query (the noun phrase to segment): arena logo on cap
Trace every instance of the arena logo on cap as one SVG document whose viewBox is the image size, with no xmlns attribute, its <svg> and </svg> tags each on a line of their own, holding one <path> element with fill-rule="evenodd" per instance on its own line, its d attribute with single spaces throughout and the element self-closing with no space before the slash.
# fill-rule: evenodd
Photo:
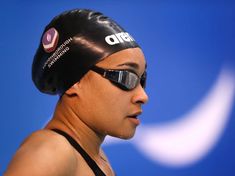
<svg viewBox="0 0 235 176">
<path fill-rule="evenodd" d="M 129 33 L 125 32 L 120 32 L 120 33 L 109 35 L 105 37 L 105 41 L 110 45 L 113 45 L 125 42 L 130 42 L 135 41 L 131 36 Z"/>
<path fill-rule="evenodd" d="M 54 51 L 58 43 L 59 37 L 59 35 L 56 29 L 54 28 L 49 28 L 51 29 L 47 30 L 43 36 L 42 41 L 43 47 L 45 51 L 45 52 L 49 53 Z"/>
</svg>

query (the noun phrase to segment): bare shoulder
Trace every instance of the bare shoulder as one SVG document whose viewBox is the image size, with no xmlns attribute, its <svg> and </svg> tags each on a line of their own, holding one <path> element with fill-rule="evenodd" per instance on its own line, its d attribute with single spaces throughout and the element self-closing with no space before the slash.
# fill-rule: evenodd
<svg viewBox="0 0 235 176">
<path fill-rule="evenodd" d="M 6 170 L 5 176 L 16 176 L 14 175 L 20 176 L 31 175 L 38 176 L 36 175 L 44 176 L 51 175 L 49 176 L 57 175 L 55 176 L 64 175 L 74 175 L 76 168 L 76 158 L 74 154 L 74 150 L 68 142 L 63 136 L 57 134 L 52 131 L 48 130 L 41 130 L 36 132 L 35 132 L 28 137 L 22 144 L 16 153 L 8 167 L 7 172 Z"/>
</svg>

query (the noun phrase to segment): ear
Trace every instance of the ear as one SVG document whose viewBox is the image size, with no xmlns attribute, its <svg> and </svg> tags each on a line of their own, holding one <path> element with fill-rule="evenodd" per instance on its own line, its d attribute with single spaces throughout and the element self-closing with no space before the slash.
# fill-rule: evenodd
<svg viewBox="0 0 235 176">
<path fill-rule="evenodd" d="M 79 82 L 76 82 L 75 84 L 68 89 L 65 93 L 66 95 L 71 96 L 79 96 L 80 90 L 80 86 Z"/>
</svg>

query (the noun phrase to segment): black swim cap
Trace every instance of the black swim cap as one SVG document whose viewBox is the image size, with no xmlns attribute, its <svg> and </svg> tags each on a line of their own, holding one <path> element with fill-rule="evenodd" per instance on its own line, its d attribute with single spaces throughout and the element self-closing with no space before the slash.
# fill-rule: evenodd
<svg viewBox="0 0 235 176">
<path fill-rule="evenodd" d="M 139 47 L 133 38 L 121 27 L 115 22 L 101 13 L 85 9 L 74 9 L 76 10 L 67 11 L 55 17 L 46 27 L 41 38 L 39 47 L 36 52 L 32 66 L 32 79 L 38 89 L 42 92 L 50 94 L 62 94 L 74 84 L 80 80 L 90 69 L 94 65 L 100 60 L 114 53 L 124 49 Z"/>
</svg>

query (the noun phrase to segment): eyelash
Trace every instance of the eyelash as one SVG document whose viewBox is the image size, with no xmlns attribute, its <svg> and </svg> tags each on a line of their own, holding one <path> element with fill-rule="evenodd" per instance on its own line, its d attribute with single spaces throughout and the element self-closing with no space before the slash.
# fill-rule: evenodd
<svg viewBox="0 0 235 176">
<path fill-rule="evenodd" d="M 125 69 L 125 70 L 133 73 L 139 76 L 136 72 L 135 70 L 131 69 Z"/>
</svg>

